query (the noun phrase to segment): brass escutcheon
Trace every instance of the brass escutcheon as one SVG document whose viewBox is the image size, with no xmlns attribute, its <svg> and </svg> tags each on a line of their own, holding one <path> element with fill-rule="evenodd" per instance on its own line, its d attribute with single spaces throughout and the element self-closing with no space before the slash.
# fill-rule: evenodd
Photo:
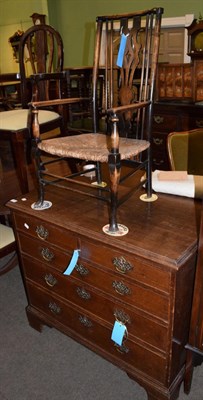
<svg viewBox="0 0 203 400">
<path fill-rule="evenodd" d="M 122 256 L 118 257 L 114 257 L 112 261 L 115 266 L 117 271 L 124 274 L 128 272 L 133 269 L 132 265 Z"/>
<path fill-rule="evenodd" d="M 41 225 L 39 226 L 37 226 L 35 232 L 36 230 L 37 235 L 40 239 L 45 240 L 48 238 L 49 234 L 48 230 Z"/>
<path fill-rule="evenodd" d="M 131 290 L 122 282 L 121 281 L 117 282 L 118 281 L 113 281 L 112 285 L 116 292 L 121 295 L 127 295 L 131 294 Z"/>
<path fill-rule="evenodd" d="M 47 248 L 42 248 L 41 253 L 42 257 L 47 261 L 49 261 L 49 262 L 53 260 L 54 256 L 54 254 Z"/>
<path fill-rule="evenodd" d="M 46 283 L 48 286 L 53 287 L 57 284 L 57 280 L 56 279 L 52 274 L 48 273 L 47 273 L 44 278 Z"/>
</svg>

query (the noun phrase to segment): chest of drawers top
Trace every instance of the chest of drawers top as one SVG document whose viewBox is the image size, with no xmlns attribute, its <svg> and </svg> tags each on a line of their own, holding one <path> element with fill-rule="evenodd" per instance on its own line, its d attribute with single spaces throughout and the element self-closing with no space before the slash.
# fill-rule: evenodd
<svg viewBox="0 0 203 400">
<path fill-rule="evenodd" d="M 135 194 L 124 204 L 120 207 L 118 215 L 118 222 L 126 225 L 129 229 L 129 233 L 122 237 L 109 237 L 103 233 L 102 228 L 108 221 L 108 210 L 106 204 L 86 196 L 76 195 L 70 191 L 62 190 L 55 192 L 50 188 L 46 193 L 46 199 L 52 201 L 52 206 L 49 210 L 37 211 L 30 207 L 37 197 L 35 191 L 26 196 L 26 201 L 19 199 L 16 203 L 8 202 L 8 207 L 14 211 L 16 229 L 32 236 L 37 236 L 36 229 L 42 228 L 48 231 L 47 241 L 61 248 L 68 246 L 70 251 L 82 246 L 85 253 L 85 242 L 89 240 L 93 243 L 100 246 L 100 257 L 105 259 L 107 252 L 112 250 L 117 251 L 121 250 L 139 258 L 164 266 L 177 269 L 192 254 L 196 253 L 197 239 L 198 204 L 191 199 L 174 196 L 159 195 L 158 201 L 151 203 L 146 203 L 139 200 L 139 193 Z"/>
</svg>

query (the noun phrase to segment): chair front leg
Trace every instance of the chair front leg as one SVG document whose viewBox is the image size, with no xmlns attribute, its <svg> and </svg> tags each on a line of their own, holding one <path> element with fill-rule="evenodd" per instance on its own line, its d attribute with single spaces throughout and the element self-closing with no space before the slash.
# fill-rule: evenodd
<svg viewBox="0 0 203 400">
<path fill-rule="evenodd" d="M 109 226 L 109 232 L 111 233 L 118 232 L 119 228 L 118 229 L 117 217 L 118 195 L 118 186 L 120 179 L 120 169 L 121 171 L 120 155 L 119 153 L 115 154 L 110 153 L 108 158 L 108 162 L 110 175 L 110 205 Z"/>
</svg>

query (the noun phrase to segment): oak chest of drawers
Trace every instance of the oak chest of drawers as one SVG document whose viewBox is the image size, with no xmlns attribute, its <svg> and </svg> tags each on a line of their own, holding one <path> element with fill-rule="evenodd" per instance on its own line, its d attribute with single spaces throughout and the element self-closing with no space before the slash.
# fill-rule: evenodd
<svg viewBox="0 0 203 400">
<path fill-rule="evenodd" d="M 57 194 L 47 189 L 46 198 L 54 203 L 49 210 L 35 211 L 30 206 L 36 199 L 36 193 L 28 194 L 26 202 L 20 199 L 15 203 L 9 202 L 8 205 L 12 212 L 26 291 L 28 299 L 27 314 L 30 325 L 40 331 L 44 324 L 58 329 L 126 371 L 128 375 L 142 385 L 147 391 L 149 400 L 178 399 L 180 385 L 184 379 L 186 356 L 185 347 L 188 337 L 197 245 L 196 218 L 193 200 L 161 195 L 156 203 L 144 203 L 140 201 L 138 195 L 134 196 L 119 209 L 119 221 L 129 227 L 129 234 L 120 238 L 106 236 L 101 230 L 108 220 L 106 205 L 95 200 L 80 196 L 76 198 L 71 192 L 57 190 Z M 110 338 L 116 321 L 125 326 L 125 334 L 120 345 Z M 70 276 L 63 274 L 76 251 L 80 255 Z"/>
</svg>

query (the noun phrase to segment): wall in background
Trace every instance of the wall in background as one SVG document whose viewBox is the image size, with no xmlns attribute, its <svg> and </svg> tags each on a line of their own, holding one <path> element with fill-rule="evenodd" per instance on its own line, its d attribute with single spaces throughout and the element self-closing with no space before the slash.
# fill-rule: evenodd
<svg viewBox="0 0 203 400">
<path fill-rule="evenodd" d="M 0 73 L 7 72 L 18 72 L 19 68 L 18 65 L 13 58 L 12 48 L 8 40 L 16 31 L 21 30 L 26 31 L 32 24 L 32 20 L 30 17 L 35 11 L 41 14 L 45 14 L 47 17 L 46 22 L 48 22 L 48 11 L 47 0 L 0 0 Z"/>
<path fill-rule="evenodd" d="M 203 5 L 202 0 L 119 0 L 0 0 L 0 72 L 13 72 L 18 71 L 18 64 L 13 60 L 12 49 L 8 41 L 9 37 L 13 35 L 18 29 L 25 30 L 32 25 L 31 15 L 35 12 L 41 13 L 46 15 L 46 22 L 49 23 L 61 33 L 64 42 L 65 58 L 64 66 L 77 66 L 92 65 L 93 61 L 93 56 L 96 16 L 101 15 L 114 13 L 129 12 L 136 10 L 148 8 L 155 6 L 165 8 L 164 17 L 175 17 L 194 13 L 195 17 L 199 17 L 200 11 L 203 16 Z"/>
<path fill-rule="evenodd" d="M 186 14 L 194 14 L 198 19 L 200 11 L 203 16 L 203 4 L 202 0 L 117 0 L 47 0 L 50 20 L 50 23 L 57 28 L 63 37 L 65 52 L 65 66 L 73 66 L 92 65 L 93 59 L 95 24 L 96 16 L 99 15 L 127 12 L 138 10 L 143 10 L 147 8 L 158 7 L 164 7 L 164 17 L 175 17 L 182 16 Z"/>
</svg>

